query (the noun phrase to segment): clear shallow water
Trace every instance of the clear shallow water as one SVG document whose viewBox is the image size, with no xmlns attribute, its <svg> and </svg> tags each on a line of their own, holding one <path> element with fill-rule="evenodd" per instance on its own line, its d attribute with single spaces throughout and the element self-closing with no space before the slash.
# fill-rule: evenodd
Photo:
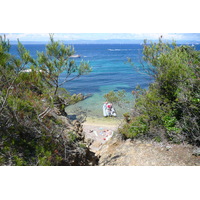
<svg viewBox="0 0 200 200">
<path fill-rule="evenodd" d="M 104 45 L 74 45 L 77 54 L 80 54 L 85 61 L 89 61 L 91 66 L 92 66 L 93 70 L 90 74 L 67 84 L 63 86 L 73 93 L 82 93 L 86 94 L 89 93 L 93 94 L 91 97 L 85 100 L 67 108 L 66 111 L 69 113 L 76 113 L 77 108 L 80 110 L 85 110 L 89 117 L 103 117 L 102 106 L 105 101 L 103 96 L 107 93 L 112 90 L 116 91 L 121 90 L 127 91 L 127 99 L 133 102 L 133 97 L 131 93 L 135 86 L 139 84 L 143 87 L 147 88 L 150 81 L 149 77 L 142 75 L 136 71 L 134 69 L 130 64 L 126 64 L 127 58 L 128 56 L 133 60 L 136 65 L 140 65 L 139 62 L 139 50 L 141 54 L 142 49 L 142 45 L 108 44 Z M 126 108 L 121 108 L 115 105 L 118 117 L 122 117 L 122 114 L 129 110 L 134 103 L 130 103 L 125 106 Z M 76 59 L 77 61 L 80 59 Z"/>
<path fill-rule="evenodd" d="M 85 110 L 88 116 L 100 117 L 104 115 L 102 115 L 102 105 L 105 100 L 102 96 L 112 90 L 116 91 L 124 89 L 123 90 L 127 91 L 127 99 L 133 102 L 133 97 L 130 92 L 135 88 L 135 86 L 139 85 L 143 88 L 148 88 L 148 86 L 151 81 L 151 79 L 146 75 L 141 74 L 134 69 L 130 64 L 126 64 L 127 57 L 130 57 L 136 66 L 140 67 L 140 59 L 142 55 L 142 45 L 136 44 L 76 44 L 72 46 L 74 46 L 76 53 L 81 55 L 81 58 L 75 59 L 78 64 L 81 60 L 88 61 L 93 69 L 93 71 L 88 75 L 83 76 L 73 81 L 66 83 L 63 87 L 67 89 L 71 94 L 75 93 L 92 94 L 92 96 L 83 101 L 76 104 L 77 105 L 69 106 L 66 110 L 70 113 L 76 113 L 77 110 Z M 24 45 L 30 52 L 31 56 L 36 57 L 36 51 L 45 51 L 45 45 L 39 45 L 33 44 L 35 45 Z M 129 104 L 125 110 L 115 106 L 118 116 L 122 116 L 122 113 L 126 112 L 133 104 Z M 16 46 L 17 45 L 13 45 L 11 52 L 17 55 Z M 60 79 L 64 79 L 64 74 L 61 74 Z M 196 49 L 200 49 L 200 45 L 196 45 Z"/>
<path fill-rule="evenodd" d="M 69 114 L 73 114 L 75 115 L 79 113 L 80 111 L 81 110 L 85 112 L 86 112 L 87 116 L 92 117 L 99 117 L 97 118 L 103 117 L 103 112 L 102 107 L 105 100 L 103 96 L 111 90 L 114 90 L 117 86 L 118 85 L 113 85 L 113 87 L 109 85 L 107 86 L 101 86 L 99 92 L 94 93 L 92 97 L 88 98 L 85 100 L 77 103 L 77 104 L 67 107 L 66 110 Z M 116 110 L 117 114 L 117 118 L 121 118 L 126 111 L 130 110 L 133 105 L 133 96 L 131 93 L 127 93 L 126 98 L 126 99 L 130 101 L 130 103 L 127 103 L 123 105 L 123 107 L 118 106 L 117 104 L 113 104 L 113 105 Z M 126 88 L 126 86 L 120 85 L 120 87 Z"/>
</svg>

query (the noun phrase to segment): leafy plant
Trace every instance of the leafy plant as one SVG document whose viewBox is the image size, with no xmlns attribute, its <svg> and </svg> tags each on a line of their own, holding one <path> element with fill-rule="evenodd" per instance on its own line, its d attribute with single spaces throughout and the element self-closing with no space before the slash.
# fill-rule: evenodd
<svg viewBox="0 0 200 200">
<path fill-rule="evenodd" d="M 65 72 L 67 78 L 75 72 L 78 77 L 90 71 L 89 64 L 83 63 L 78 66 L 68 57 L 74 53 L 70 48 L 61 43 L 55 41 L 51 35 L 50 42 L 46 47 L 46 52 L 38 53 L 38 59 L 33 59 L 30 54 L 22 44 L 18 40 L 18 56 L 15 56 L 10 53 L 10 44 L 5 37 L 0 36 L 0 165 L 18 165 L 22 166 L 29 165 L 69 165 L 75 161 L 76 157 L 66 153 L 67 149 L 76 149 L 78 145 L 78 141 L 75 134 L 71 134 L 70 137 L 65 137 L 64 130 L 68 126 L 58 119 L 55 113 L 51 114 L 51 111 L 56 110 L 55 104 L 60 95 L 64 98 L 70 100 L 71 96 L 66 90 L 58 88 L 62 83 L 58 83 L 58 75 Z M 60 111 L 64 110 L 63 103 Z"/>
<path fill-rule="evenodd" d="M 142 73 L 145 72 L 155 80 L 150 85 L 147 91 L 138 87 L 132 92 L 136 99 L 135 103 L 134 110 L 131 114 L 132 118 L 129 123 L 124 126 L 127 130 L 127 134 L 123 133 L 128 137 L 135 137 L 144 134 L 149 135 L 155 134 L 155 138 L 161 138 L 156 131 L 156 127 L 161 127 L 162 130 L 165 130 L 165 135 L 167 139 L 174 141 L 182 141 L 186 140 L 194 144 L 200 144 L 200 131 L 199 127 L 200 123 L 199 101 L 200 87 L 200 52 L 194 49 L 193 47 L 185 45 L 176 45 L 175 41 L 172 44 L 164 43 L 160 37 L 158 43 L 151 42 L 148 44 L 146 40 L 144 41 L 143 56 L 145 63 L 141 63 L 143 69 Z M 136 124 L 135 128 L 131 127 L 131 123 Z M 145 120 L 145 125 L 143 120 L 141 121 L 142 116 Z M 140 130 L 136 128 L 140 126 Z M 154 133 L 150 131 L 154 129 Z M 128 61 L 132 64 L 130 60 Z"/>
<path fill-rule="evenodd" d="M 36 64 L 37 68 L 40 69 L 41 73 L 42 74 L 44 79 L 48 84 L 54 88 L 55 88 L 54 95 L 58 94 L 57 93 L 58 88 L 62 86 L 65 83 L 73 80 L 81 76 L 90 72 L 91 72 L 91 68 L 87 62 L 83 62 L 83 61 L 78 65 L 77 66 L 75 61 L 70 59 L 70 55 L 71 56 L 75 53 L 74 49 L 70 46 L 67 46 L 62 43 L 58 41 L 55 41 L 52 34 L 50 34 L 50 43 L 46 45 L 46 52 L 38 52 L 37 55 L 38 55 L 37 62 L 33 62 L 31 63 Z M 60 82 L 59 77 L 61 73 L 62 73 L 65 78 L 61 81 Z"/>
<path fill-rule="evenodd" d="M 116 91 L 111 91 L 108 93 L 104 95 L 104 97 L 106 100 L 107 101 L 111 103 L 116 104 L 121 107 L 123 107 L 123 104 L 129 103 L 130 102 L 126 100 L 126 91 L 124 90 L 119 90 L 121 91 L 118 91 L 114 92 Z"/>
</svg>

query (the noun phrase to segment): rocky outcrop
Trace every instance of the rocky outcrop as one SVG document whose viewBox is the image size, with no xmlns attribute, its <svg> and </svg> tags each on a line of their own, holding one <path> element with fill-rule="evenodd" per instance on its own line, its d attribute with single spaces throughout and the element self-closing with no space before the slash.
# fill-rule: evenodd
<svg viewBox="0 0 200 200">
<path fill-rule="evenodd" d="M 72 121 L 73 127 L 72 131 L 77 132 L 75 133 L 81 137 L 84 137 L 83 132 L 83 127 L 82 123 L 77 120 L 73 120 L 75 121 Z"/>
<path fill-rule="evenodd" d="M 103 145 L 100 150 L 96 152 L 96 156 L 99 157 L 99 165 L 102 166 L 193 166 L 197 165 L 200 166 L 200 160 L 199 151 L 194 153 L 194 147 L 190 145 L 186 145 L 180 144 L 182 145 L 172 144 L 158 143 L 150 141 L 143 141 L 137 140 L 133 141 L 129 139 L 130 140 L 122 140 L 119 135 L 115 134 L 112 138 Z"/>
<path fill-rule="evenodd" d="M 74 94 L 70 96 L 68 93 L 61 91 L 58 95 L 54 97 L 54 102 L 55 100 L 54 104 L 55 108 L 57 108 L 59 110 L 59 114 L 64 115 L 68 114 L 65 112 L 65 108 L 70 105 L 74 104 L 80 101 L 82 101 L 91 96 L 91 94 L 85 95 L 81 94 L 83 93 L 75 94 Z"/>
<path fill-rule="evenodd" d="M 83 126 L 81 122 L 77 120 L 70 120 L 65 114 L 64 116 L 56 106 L 49 114 L 57 120 L 58 120 L 59 124 L 57 128 L 57 132 L 59 133 L 55 136 L 57 137 L 61 137 L 64 139 L 65 143 L 65 150 L 66 158 L 61 164 L 61 165 L 82 166 L 90 166 L 98 165 L 98 158 L 95 154 L 94 152 L 90 151 L 88 145 L 84 139 L 83 128 Z"/>
</svg>

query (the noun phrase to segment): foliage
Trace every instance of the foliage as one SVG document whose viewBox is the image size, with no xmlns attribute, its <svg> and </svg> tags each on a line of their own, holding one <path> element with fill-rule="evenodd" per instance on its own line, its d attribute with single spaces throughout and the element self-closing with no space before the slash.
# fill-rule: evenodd
<svg viewBox="0 0 200 200">
<path fill-rule="evenodd" d="M 148 126 L 146 116 L 142 115 L 140 116 L 139 116 L 135 118 L 133 119 L 135 120 L 128 121 L 130 122 L 126 124 L 122 127 L 124 128 L 119 128 L 119 132 L 125 136 L 125 138 L 133 138 L 139 136 L 137 135 L 142 135 L 147 133 L 148 129 Z"/>
<path fill-rule="evenodd" d="M 79 93 L 80 94 L 73 94 L 70 98 L 69 104 L 74 104 L 78 102 L 83 100 L 84 98 L 84 96 L 83 95 Z"/>
<path fill-rule="evenodd" d="M 136 101 L 134 111 L 132 114 L 132 119 L 130 120 L 128 130 L 133 134 L 128 133 L 127 137 L 138 136 L 138 134 L 150 136 L 154 138 L 160 138 L 158 132 L 156 132 L 156 127 L 160 127 L 165 133 L 165 137 L 171 141 L 176 142 L 181 142 L 186 140 L 194 144 L 200 144 L 200 132 L 199 128 L 200 122 L 199 108 L 200 98 L 200 52 L 190 46 L 184 45 L 179 46 L 174 42 L 171 44 L 163 43 L 161 37 L 158 43 L 150 43 L 148 46 L 147 41 L 144 42 L 143 55 L 143 60 L 147 63 L 142 65 L 145 69 L 145 72 L 154 78 L 154 82 L 149 87 L 148 91 L 138 88 L 132 92 L 136 96 Z M 137 124 L 142 129 L 139 131 L 132 128 L 132 124 Z M 141 122 L 141 116 L 145 119 L 145 123 L 148 127 L 144 129 L 144 121 Z"/>
<path fill-rule="evenodd" d="M 70 46 L 67 46 L 60 42 L 54 40 L 53 35 L 50 35 L 50 43 L 46 45 L 46 52 L 38 52 L 37 54 L 38 56 L 37 63 L 33 62 L 36 66 L 40 69 L 44 79 L 48 84 L 55 88 L 55 92 L 54 93 L 56 96 L 58 88 L 62 86 L 63 84 L 90 72 L 91 72 L 91 69 L 88 63 L 82 61 L 79 66 L 77 66 L 75 61 L 70 59 L 70 55 L 71 56 L 75 53 L 74 49 Z M 59 82 L 59 77 L 62 72 L 64 76 L 64 80 L 60 81 Z"/>
<path fill-rule="evenodd" d="M 76 145 L 77 138 L 68 134 L 63 131 L 65 128 L 63 124 L 60 120 L 50 113 L 55 107 L 56 95 L 61 93 L 66 99 L 70 99 L 72 97 L 63 89 L 55 88 L 61 85 L 61 83 L 55 85 L 54 82 L 58 81 L 58 75 L 67 70 L 71 71 L 66 73 L 68 77 L 73 73 L 78 73 L 79 76 L 89 71 L 89 66 L 82 63 L 79 68 L 74 61 L 69 61 L 69 57 L 73 52 L 70 48 L 58 42 L 54 42 L 53 37 L 50 37 L 50 44 L 47 45 L 46 49 L 46 53 L 38 53 L 38 57 L 36 60 L 31 57 L 30 54 L 18 40 L 18 55 L 17 57 L 10 54 L 10 44 L 5 37 L 0 36 L 0 165 L 62 165 L 60 164 L 68 165 L 75 159 L 70 154 L 67 158 L 66 153 L 67 149 L 75 149 L 76 147 L 71 144 L 71 140 Z"/>
<path fill-rule="evenodd" d="M 108 93 L 104 95 L 104 97 L 106 100 L 107 101 L 111 103 L 116 104 L 121 107 L 122 107 L 124 103 L 128 103 L 128 101 L 126 99 L 126 94 L 125 90 L 121 90 L 119 91 L 118 91 L 114 92 L 116 91 L 111 91 Z"/>
<path fill-rule="evenodd" d="M 128 113 L 124 113 L 123 115 L 125 119 L 126 122 L 129 123 L 131 119 L 130 114 L 131 113 L 126 112 Z"/>
</svg>

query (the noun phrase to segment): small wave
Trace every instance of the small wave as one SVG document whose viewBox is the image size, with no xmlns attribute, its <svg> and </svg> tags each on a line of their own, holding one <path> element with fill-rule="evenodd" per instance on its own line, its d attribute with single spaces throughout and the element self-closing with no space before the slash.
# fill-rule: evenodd
<svg viewBox="0 0 200 200">
<path fill-rule="evenodd" d="M 108 49 L 108 51 L 131 51 L 133 49 Z"/>
</svg>

